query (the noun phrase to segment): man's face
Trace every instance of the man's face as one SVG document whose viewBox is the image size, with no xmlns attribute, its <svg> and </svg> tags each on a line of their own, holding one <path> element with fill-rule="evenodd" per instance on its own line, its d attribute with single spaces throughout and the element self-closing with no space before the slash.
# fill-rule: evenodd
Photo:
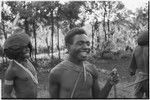
<svg viewBox="0 0 150 100">
<path fill-rule="evenodd" d="M 30 56 L 30 50 L 28 46 L 24 46 L 26 47 L 23 47 L 23 52 L 22 50 L 23 56 L 23 58 L 29 58 Z"/>
<path fill-rule="evenodd" d="M 70 45 L 68 49 L 69 49 L 69 55 L 73 57 L 75 59 L 80 60 L 78 61 L 82 61 L 86 60 L 88 55 L 90 51 L 90 43 L 87 36 L 84 34 L 80 34 L 82 35 L 75 35 L 73 38 L 73 43 L 71 44 Z"/>
</svg>

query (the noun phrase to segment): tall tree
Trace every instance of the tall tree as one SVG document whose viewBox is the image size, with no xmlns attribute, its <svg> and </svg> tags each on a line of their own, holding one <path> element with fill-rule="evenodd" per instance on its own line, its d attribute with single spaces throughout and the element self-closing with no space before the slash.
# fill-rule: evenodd
<svg viewBox="0 0 150 100">
<path fill-rule="evenodd" d="M 5 21 L 9 19 L 10 16 L 8 15 L 7 14 L 5 10 L 4 9 L 4 3 L 3 0 L 1 4 L 2 10 L 1 14 L 2 13 L 1 15 L 2 17 L 1 16 L 2 20 L 1 18 L 2 30 L 4 35 L 5 41 L 7 38 L 7 33 L 5 29 Z"/>
<path fill-rule="evenodd" d="M 105 41 L 107 41 L 107 37 L 106 28 L 106 15 L 107 13 L 106 6 L 107 8 L 106 1 L 103 1 L 103 6 L 104 4 L 103 9 L 104 9 L 103 20 L 103 29 L 105 36 Z"/>
<path fill-rule="evenodd" d="M 59 22 L 62 21 L 61 18 L 58 13 L 58 10 L 60 6 L 59 6 L 56 13 L 56 21 L 57 33 L 57 43 L 58 55 L 59 59 L 61 59 L 60 44 L 59 42 L 60 38 L 60 35 L 59 30 L 60 26 Z"/>
<path fill-rule="evenodd" d="M 54 39 L 53 41 L 54 35 L 54 21 L 56 16 L 55 13 L 56 8 L 59 6 L 59 2 L 57 1 L 43 1 L 38 4 L 38 5 L 42 6 L 39 8 L 39 11 L 41 15 L 41 19 L 42 21 L 45 25 L 46 26 L 51 25 L 51 56 L 52 54 L 51 58 L 53 59 L 54 47 Z"/>
<path fill-rule="evenodd" d="M 69 26 L 70 30 L 71 29 L 76 26 L 75 21 L 76 23 L 77 19 L 79 19 L 78 13 L 79 15 L 80 11 L 80 7 L 83 5 L 84 5 L 85 2 L 83 1 L 71 1 L 67 3 L 66 3 L 59 8 L 58 11 L 58 12 L 63 19 L 65 23 L 66 22 L 67 22 Z"/>
<path fill-rule="evenodd" d="M 7 1 L 6 3 L 10 8 L 11 13 L 15 16 L 19 13 L 20 17 L 20 21 L 22 18 L 24 21 L 24 27 L 23 28 L 25 29 L 26 35 L 27 33 L 30 37 L 31 35 L 29 32 L 29 25 L 28 20 L 29 16 L 33 15 L 32 14 L 31 10 L 33 9 L 28 9 L 28 3 L 27 3 L 24 1 Z"/>
</svg>

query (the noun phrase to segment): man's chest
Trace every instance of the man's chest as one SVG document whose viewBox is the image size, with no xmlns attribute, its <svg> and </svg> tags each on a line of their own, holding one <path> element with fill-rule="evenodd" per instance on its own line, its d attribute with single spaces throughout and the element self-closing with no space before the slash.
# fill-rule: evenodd
<svg viewBox="0 0 150 100">
<path fill-rule="evenodd" d="M 31 76 L 26 72 L 24 70 L 20 68 L 19 70 L 21 71 L 17 73 L 15 81 L 18 82 L 22 82 L 20 81 L 26 82 L 31 80 Z"/>
<path fill-rule="evenodd" d="M 17 69 L 18 69 L 18 73 L 17 73 L 16 80 L 18 80 L 18 81 L 29 81 L 33 79 L 31 78 L 31 73 L 33 76 L 37 77 L 36 71 L 32 67 L 26 64 L 26 65 L 25 64 L 22 64 L 23 65 L 23 67 L 17 66 Z M 23 67 L 24 67 L 24 68 Z M 26 70 L 25 69 L 26 69 Z"/>
<path fill-rule="evenodd" d="M 86 90 L 92 87 L 93 81 L 92 74 L 91 76 L 90 72 L 86 71 L 86 78 L 84 72 L 79 73 L 81 72 L 77 72 L 70 70 L 66 70 L 63 74 L 60 81 L 62 82 L 60 82 L 61 84 L 61 88 L 67 90 L 68 91 L 72 91 L 75 86 L 77 89 L 83 91 L 81 90 Z"/>
</svg>

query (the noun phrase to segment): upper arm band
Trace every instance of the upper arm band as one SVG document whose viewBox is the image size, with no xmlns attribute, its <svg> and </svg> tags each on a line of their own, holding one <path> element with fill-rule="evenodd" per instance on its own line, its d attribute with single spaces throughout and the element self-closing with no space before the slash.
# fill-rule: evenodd
<svg viewBox="0 0 150 100">
<path fill-rule="evenodd" d="M 5 80 L 4 83 L 6 85 L 13 85 L 14 83 L 14 81 L 12 80 Z"/>
</svg>

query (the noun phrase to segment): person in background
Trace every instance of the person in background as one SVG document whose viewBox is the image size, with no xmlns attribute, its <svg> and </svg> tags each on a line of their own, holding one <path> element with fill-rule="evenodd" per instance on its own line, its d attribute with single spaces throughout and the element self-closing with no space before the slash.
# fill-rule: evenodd
<svg viewBox="0 0 150 100">
<path fill-rule="evenodd" d="M 149 44 L 149 38 L 148 31 L 143 31 L 142 33 L 141 31 L 141 35 L 138 37 L 137 41 L 138 45 L 135 49 L 133 55 L 129 68 L 130 75 L 132 76 L 136 74 L 136 80 L 137 84 L 135 85 L 135 89 L 134 98 L 143 98 L 143 97 L 145 93 L 146 98 L 149 98 L 149 87 L 148 89 L 149 83 L 149 79 L 148 77 L 149 73 L 148 75 L 149 67 L 149 62 L 148 58 L 149 56 L 148 52 Z"/>
</svg>

